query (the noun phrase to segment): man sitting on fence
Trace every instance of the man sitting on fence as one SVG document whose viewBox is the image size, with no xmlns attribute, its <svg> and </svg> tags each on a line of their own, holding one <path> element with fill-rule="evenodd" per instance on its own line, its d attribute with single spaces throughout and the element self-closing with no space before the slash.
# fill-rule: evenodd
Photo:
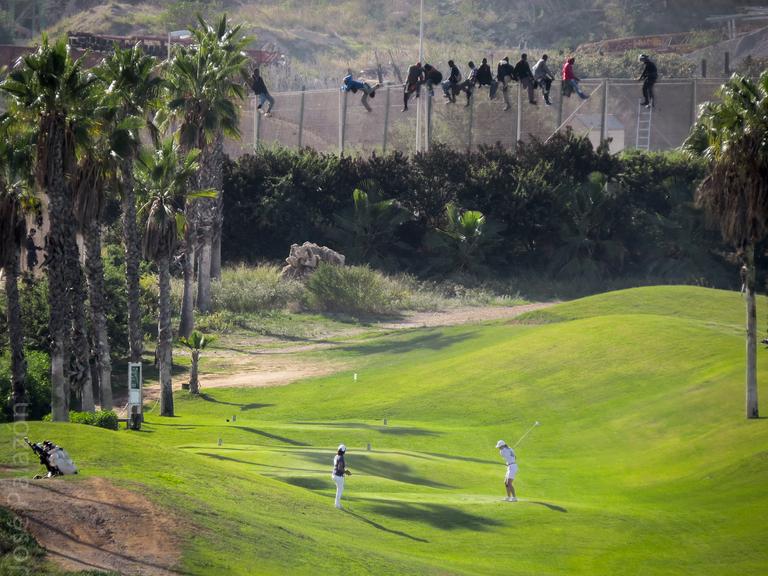
<svg viewBox="0 0 768 576">
<path fill-rule="evenodd" d="M 549 69 L 547 65 L 548 55 L 544 54 L 538 62 L 534 66 L 532 70 L 535 83 L 541 87 L 546 105 L 551 106 L 552 104 L 549 95 L 554 76 Z"/>
<path fill-rule="evenodd" d="M 425 77 L 425 82 L 429 96 L 431 97 L 434 96 L 434 86 L 441 85 L 443 77 L 441 72 L 431 65 L 426 63 L 423 68 Z"/>
<path fill-rule="evenodd" d="M 463 90 L 466 94 L 466 102 L 465 106 L 469 106 L 470 104 L 474 89 L 477 82 L 477 77 L 478 71 L 473 61 L 469 61 L 468 66 L 470 70 L 467 77 L 459 86 L 460 90 Z"/>
<path fill-rule="evenodd" d="M 535 105 L 537 104 L 534 97 L 534 78 L 533 73 L 527 60 L 527 53 L 522 53 L 520 59 L 515 66 L 515 73 L 522 87 L 526 89 L 528 94 L 529 103 Z"/>
<path fill-rule="evenodd" d="M 408 110 L 408 101 L 410 97 L 410 94 L 415 92 L 417 99 L 419 96 L 420 86 L 424 81 L 424 70 L 420 61 L 408 67 L 406 81 L 404 87 L 404 94 L 403 99 L 404 105 L 402 111 L 404 112 Z"/>
<path fill-rule="evenodd" d="M 444 81 L 442 85 L 444 95 L 447 100 L 447 103 L 455 103 L 455 97 L 461 89 L 462 77 L 461 73 L 453 60 L 449 60 L 448 63 L 450 70 L 450 75 L 448 80 Z"/>
<path fill-rule="evenodd" d="M 504 57 L 498 64 L 497 69 L 497 80 L 502 86 L 502 92 L 505 104 L 503 110 L 506 111 L 510 109 L 510 105 L 508 93 L 508 88 L 510 83 L 517 80 L 514 67 L 510 63 L 508 57 Z"/>
<path fill-rule="evenodd" d="M 575 57 L 569 57 L 564 64 L 562 71 L 562 78 L 563 86 L 562 88 L 563 96 L 570 97 L 571 93 L 576 92 L 582 100 L 588 99 L 589 95 L 585 94 L 581 89 L 579 85 L 580 79 L 575 74 L 574 69 Z"/>
<path fill-rule="evenodd" d="M 356 93 L 361 90 L 363 93 L 361 103 L 369 113 L 372 109 L 368 103 L 368 97 L 374 98 L 376 90 L 380 85 L 378 84 L 372 88 L 368 83 L 354 80 L 352 74 L 349 74 L 344 77 L 342 86 L 341 87 L 341 91 L 346 92 L 351 91 L 352 93 Z"/>
<path fill-rule="evenodd" d="M 488 63 L 486 58 L 483 58 L 480 66 L 478 67 L 476 79 L 478 87 L 489 86 L 489 99 L 495 99 L 498 83 L 494 80 L 490 66 Z"/>
</svg>

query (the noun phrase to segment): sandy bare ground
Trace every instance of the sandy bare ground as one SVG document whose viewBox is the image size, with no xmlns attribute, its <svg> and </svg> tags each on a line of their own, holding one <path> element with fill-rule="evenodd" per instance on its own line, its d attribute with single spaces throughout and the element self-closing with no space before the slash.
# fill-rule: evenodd
<svg viewBox="0 0 768 576">
<path fill-rule="evenodd" d="M 125 575 L 158 576 L 171 576 L 183 573 L 174 569 L 181 557 L 179 524 L 165 511 L 160 510 L 142 495 L 116 486 L 101 478 L 89 478 L 82 481 L 72 482 L 59 479 L 29 480 L 0 480 L 0 493 L 7 495 L 3 503 L 23 519 L 27 528 L 48 553 L 48 558 L 66 570 L 92 570 L 115 571 Z"/>
<path fill-rule="evenodd" d="M 262 344 L 279 342 L 279 340 L 260 338 L 253 343 L 254 348 L 237 350 L 219 349 L 208 351 L 205 356 L 227 359 L 229 374 L 205 375 L 204 370 L 200 378 L 201 389 L 223 387 L 262 387 L 287 385 L 303 379 L 328 375 L 344 370 L 346 366 L 339 362 L 312 360 L 300 357 L 301 353 L 320 351 L 350 344 L 351 342 L 340 340 L 316 342 L 280 347 L 265 348 Z M 374 323 L 371 328 L 387 331 L 437 327 L 513 319 L 527 312 L 551 306 L 553 303 L 534 303 L 513 307 L 460 307 L 434 312 L 409 312 L 396 320 Z M 153 405 L 159 400 L 159 386 L 155 384 L 144 387 L 144 402 Z M 120 408 L 128 401 L 124 394 L 114 397 L 119 414 L 125 414 Z M 362 332 L 358 326 L 332 336 L 349 337 Z M 184 378 L 175 378 L 174 389 L 180 389 Z"/>
</svg>

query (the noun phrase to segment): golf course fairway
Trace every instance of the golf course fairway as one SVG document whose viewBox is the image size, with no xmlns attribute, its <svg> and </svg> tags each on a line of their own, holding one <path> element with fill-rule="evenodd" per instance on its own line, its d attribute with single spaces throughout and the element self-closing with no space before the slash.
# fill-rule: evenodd
<svg viewBox="0 0 768 576">
<path fill-rule="evenodd" d="M 768 419 L 745 419 L 744 302 L 740 293 L 692 287 L 648 287 L 608 293 L 539 310 L 511 322 L 412 330 L 338 345 L 315 356 L 340 360 L 349 370 L 281 387 L 205 389 L 205 362 L 202 366 L 202 397 L 176 393 L 176 418 L 162 418 L 150 412 L 140 432 L 114 431 L 72 424 L 30 423 L 24 434 L 36 441 L 47 437 L 66 448 L 82 471 L 77 477 L 44 482 L 81 482 L 94 475 L 144 495 L 179 519 L 181 557 L 179 573 L 199 575 L 311 574 L 446 575 L 743 575 L 768 573 Z M 536 421 L 541 422 L 516 449 L 520 469 L 515 484 L 520 502 L 503 502 L 505 466 L 494 446 L 500 438 L 512 445 Z M 15 444 L 20 429 L 0 424 L 0 470 L 4 476 L 32 476 L 40 467 L 11 468 L 15 455 L 26 449 Z M 333 508 L 334 485 L 329 473 L 337 444 L 347 444 L 348 477 L 341 511 Z M 758 350 L 758 382 L 767 381 L 768 351 Z M 762 339 L 766 301 L 758 301 Z M 762 387 L 763 413 L 768 392 Z"/>
</svg>

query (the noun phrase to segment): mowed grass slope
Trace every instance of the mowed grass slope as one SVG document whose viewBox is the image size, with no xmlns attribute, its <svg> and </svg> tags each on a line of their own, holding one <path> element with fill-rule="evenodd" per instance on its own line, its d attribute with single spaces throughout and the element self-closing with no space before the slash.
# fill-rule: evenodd
<svg viewBox="0 0 768 576">
<path fill-rule="evenodd" d="M 177 396 L 177 418 L 163 419 L 149 414 L 142 433 L 112 432 L 71 425 L 32 424 L 30 437 L 51 437 L 68 448 L 86 475 L 106 476 L 135 487 L 177 511 L 189 536 L 185 544 L 183 572 L 200 574 L 760 574 L 768 563 L 768 526 L 768 421 L 744 419 L 743 299 L 736 293 L 685 287 L 657 287 L 609 293 L 553 307 L 513 323 L 413 331 L 351 345 L 332 352 L 359 374 L 355 382 L 352 371 L 279 388 L 209 390 L 201 399 Z M 518 503 L 502 503 L 504 467 L 493 444 L 501 437 L 511 444 L 537 419 L 541 423 L 519 448 Z M 330 465 L 335 446 L 342 441 L 349 446 L 346 512 L 334 510 Z M 1 462 L 12 462 L 11 426 L 0 426 Z M 760 381 L 768 375 L 761 362 Z"/>
</svg>

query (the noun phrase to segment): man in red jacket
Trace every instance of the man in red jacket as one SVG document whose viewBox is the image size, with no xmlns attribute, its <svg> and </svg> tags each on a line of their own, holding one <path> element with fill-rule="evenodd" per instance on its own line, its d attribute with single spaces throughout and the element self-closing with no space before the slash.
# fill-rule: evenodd
<svg viewBox="0 0 768 576">
<path fill-rule="evenodd" d="M 575 74 L 573 68 L 575 61 L 575 57 L 569 57 L 564 64 L 562 71 L 563 91 L 564 95 L 569 96 L 571 92 L 575 92 L 584 100 L 589 98 L 589 96 L 583 93 L 579 85 L 580 79 Z"/>
</svg>

